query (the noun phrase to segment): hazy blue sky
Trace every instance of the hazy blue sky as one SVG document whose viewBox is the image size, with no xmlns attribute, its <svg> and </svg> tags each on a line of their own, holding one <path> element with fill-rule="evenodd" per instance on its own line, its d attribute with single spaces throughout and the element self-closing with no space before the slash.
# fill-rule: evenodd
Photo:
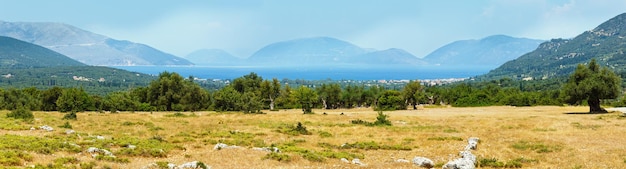
<svg viewBox="0 0 626 169">
<path fill-rule="evenodd" d="M 204 0 L 193 1 L 189 0 L 164 1 L 156 0 L 0 0 L 0 20 L 14 22 L 20 21 L 53 22 L 62 22 L 117 39 L 143 43 L 182 57 L 198 49 L 207 48 L 219 48 L 241 57 L 247 57 L 257 50 L 268 44 L 279 41 L 308 37 L 329 36 L 351 42 L 362 47 L 379 49 L 396 48 L 404 49 L 419 57 L 423 57 L 439 47 L 456 40 L 477 39 L 496 34 L 540 39 L 571 38 L 586 30 L 590 30 L 605 21 L 619 14 L 626 12 L 626 0 L 427 0 L 265 0 L 226 0 L 222 1 Z"/>
</svg>

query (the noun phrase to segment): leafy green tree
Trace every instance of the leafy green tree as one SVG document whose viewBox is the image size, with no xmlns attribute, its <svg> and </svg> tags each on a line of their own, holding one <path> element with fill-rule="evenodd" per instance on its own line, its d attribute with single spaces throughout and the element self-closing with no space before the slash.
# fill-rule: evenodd
<svg viewBox="0 0 626 169">
<path fill-rule="evenodd" d="M 283 89 L 280 91 L 280 95 L 279 96 L 276 100 L 278 107 L 289 109 L 295 108 L 297 103 L 296 102 L 293 96 L 293 91 L 289 85 L 285 85 Z"/>
<path fill-rule="evenodd" d="M 187 81 L 184 83 L 186 83 L 185 87 L 183 91 L 183 95 L 181 98 L 180 104 L 182 105 L 184 110 L 188 111 L 192 111 L 205 110 L 209 108 L 211 101 L 209 92 L 203 89 L 192 81 Z"/>
<path fill-rule="evenodd" d="M 13 88 L 10 89 L 1 93 L 0 94 L 2 94 L 2 102 L 0 103 L 3 109 L 11 110 L 15 110 L 19 108 L 25 108 L 29 110 L 36 110 L 40 108 L 41 102 L 37 97 L 30 94 L 26 91 Z"/>
<path fill-rule="evenodd" d="M 173 111 L 173 105 L 179 104 L 183 93 L 184 87 L 184 80 L 180 75 L 176 73 L 162 72 L 157 80 L 151 82 L 148 88 L 147 95 L 147 101 L 153 106 L 157 107 L 158 110 Z"/>
<path fill-rule="evenodd" d="M 235 111 L 240 110 L 239 105 L 240 105 L 241 95 L 240 93 L 236 91 L 233 87 L 229 85 L 219 90 L 213 94 L 214 108 L 218 111 Z"/>
<path fill-rule="evenodd" d="M 406 109 L 406 106 L 401 92 L 394 90 L 385 90 L 379 98 L 378 101 L 377 110 L 402 110 Z"/>
<path fill-rule="evenodd" d="M 593 58 L 586 68 L 582 63 L 578 65 L 574 73 L 570 75 L 568 82 L 564 85 L 563 92 L 565 95 L 565 101 L 570 104 L 580 104 L 581 101 L 586 100 L 590 108 L 590 113 L 606 112 L 606 110 L 600 107 L 601 99 L 614 99 L 620 94 L 621 88 L 621 78 L 604 66 L 601 68 Z"/>
<path fill-rule="evenodd" d="M 317 92 L 317 94 L 322 102 L 323 108 L 326 109 L 334 109 L 339 108 L 341 100 L 341 96 L 342 92 L 341 86 L 339 84 L 333 83 L 335 84 L 322 84 L 320 87 L 316 88 Z"/>
<path fill-rule="evenodd" d="M 419 81 L 410 81 L 403 89 L 402 94 L 406 103 L 409 105 L 412 105 L 413 109 L 416 110 L 419 103 L 419 101 L 423 96 L 424 98 L 423 92 L 423 88 Z"/>
<path fill-rule="evenodd" d="M 317 93 L 313 90 L 305 86 L 300 86 L 300 87 L 296 89 L 293 93 L 293 97 L 297 100 L 302 109 L 304 114 L 311 114 L 313 113 L 312 109 L 314 106 L 316 102 L 318 97 Z"/>
<path fill-rule="evenodd" d="M 137 110 L 138 107 L 140 103 L 136 100 L 132 98 L 132 96 L 129 92 L 117 91 L 119 92 L 114 92 L 107 95 L 105 99 L 105 109 L 113 111 L 118 111 L 116 110 L 125 111 L 132 111 Z"/>
<path fill-rule="evenodd" d="M 256 96 L 255 92 L 249 91 L 245 92 L 241 95 L 241 101 L 239 102 L 239 106 L 244 113 L 261 113 L 262 104 L 261 99 L 257 96 Z"/>
<path fill-rule="evenodd" d="M 81 88 L 67 88 L 69 89 L 64 89 L 61 95 L 58 99 L 56 103 L 57 106 L 59 111 L 64 112 L 71 112 L 69 111 L 77 112 L 81 112 L 87 110 L 87 108 L 91 106 L 90 104 L 92 104 L 90 96 Z"/>
<path fill-rule="evenodd" d="M 274 110 L 275 106 L 276 99 L 281 95 L 281 85 L 279 81 L 275 78 L 273 78 L 271 82 L 267 80 L 263 81 L 260 86 L 261 90 L 261 95 L 265 100 L 269 101 L 269 106 L 270 110 Z"/>
<path fill-rule="evenodd" d="M 252 72 L 247 75 L 234 79 L 232 84 L 234 89 L 240 93 L 243 93 L 247 91 L 258 92 L 260 87 L 263 80 L 262 77 L 253 72 Z"/>
<path fill-rule="evenodd" d="M 58 99 L 61 95 L 63 91 L 63 89 L 57 86 L 56 86 L 42 92 L 42 104 L 41 109 L 44 111 L 58 111 L 56 103 Z"/>
<path fill-rule="evenodd" d="M 383 87 L 375 86 L 371 86 L 364 91 L 362 96 L 363 100 L 367 106 L 372 106 L 376 107 L 378 105 L 378 101 L 381 95 L 385 90 Z"/>
</svg>

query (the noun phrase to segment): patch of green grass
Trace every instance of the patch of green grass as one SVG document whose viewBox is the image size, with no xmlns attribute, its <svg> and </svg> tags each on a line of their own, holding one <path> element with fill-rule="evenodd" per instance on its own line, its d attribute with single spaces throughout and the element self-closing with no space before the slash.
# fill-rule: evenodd
<svg viewBox="0 0 626 169">
<path fill-rule="evenodd" d="M 79 160 L 75 157 L 61 157 L 53 160 L 54 163 L 60 165 L 70 164 L 74 164 L 79 163 Z"/>
<path fill-rule="evenodd" d="M 72 129 L 73 128 L 71 124 L 69 122 L 65 122 L 63 125 L 57 126 L 61 128 Z"/>
<path fill-rule="evenodd" d="M 463 138 L 457 137 L 431 137 L 427 138 L 427 140 L 442 141 L 446 141 L 450 140 L 455 141 L 463 141 Z"/>
<path fill-rule="evenodd" d="M 120 158 L 113 156 L 108 156 L 96 155 L 95 158 L 97 160 L 112 162 L 117 163 L 129 163 L 130 161 L 129 159 L 125 158 Z"/>
<path fill-rule="evenodd" d="M 21 166 L 23 163 L 23 161 L 32 161 L 33 159 L 33 157 L 31 155 L 24 152 L 14 151 L 9 150 L 9 151 L 0 150 L 0 166 Z"/>
<path fill-rule="evenodd" d="M 41 137 L 29 136 L 7 135 L 0 135 L 0 150 L 13 150 L 28 151 L 32 151 L 43 154 L 51 154 L 55 152 L 61 151 L 72 152 L 81 152 L 82 150 L 78 147 L 72 145 L 68 143 L 64 140 L 66 138 L 53 138 Z"/>
<path fill-rule="evenodd" d="M 175 112 L 177 113 L 169 114 L 165 115 L 165 117 L 184 117 L 182 118 L 187 117 L 199 117 L 193 113 L 189 114 L 191 115 L 186 115 L 186 114 L 179 112 Z"/>
<path fill-rule="evenodd" d="M 97 167 L 96 163 L 92 161 L 87 163 L 84 162 L 79 164 L 80 168 L 83 169 L 93 169 Z"/>
<path fill-rule="evenodd" d="M 287 125 L 283 125 L 277 128 L 279 129 L 275 130 L 280 133 L 286 134 L 294 136 L 303 135 L 310 135 L 312 134 L 302 123 L 298 122 L 296 126 Z"/>
<path fill-rule="evenodd" d="M 600 125 L 584 125 L 580 123 L 576 122 L 574 122 L 570 124 L 572 125 L 572 126 L 578 129 L 587 129 L 596 130 L 602 126 Z"/>
<path fill-rule="evenodd" d="M 512 147 L 519 150 L 530 150 L 534 151 L 538 153 L 547 153 L 559 151 L 563 149 L 563 146 L 559 145 L 551 145 L 538 142 L 520 141 L 518 142 L 513 144 Z"/>
<path fill-rule="evenodd" d="M 520 157 L 506 162 L 500 161 L 496 158 L 480 158 L 477 165 L 480 167 L 484 167 L 501 168 L 522 168 L 524 163 L 530 163 L 537 162 L 537 160 Z"/>
<path fill-rule="evenodd" d="M 382 145 L 378 143 L 373 141 L 368 141 L 370 142 L 364 142 L 346 143 L 340 146 L 329 146 L 331 147 L 339 149 L 353 149 L 372 150 L 400 150 L 409 151 L 413 148 L 407 146 L 401 145 Z"/>
<path fill-rule="evenodd" d="M 287 154 L 272 152 L 270 153 L 265 155 L 262 159 L 269 159 L 283 162 L 287 162 L 291 161 L 291 157 Z"/>
<path fill-rule="evenodd" d="M 330 133 L 325 131 L 319 131 L 318 133 L 321 138 L 327 138 L 332 137 L 334 136 Z"/>
</svg>

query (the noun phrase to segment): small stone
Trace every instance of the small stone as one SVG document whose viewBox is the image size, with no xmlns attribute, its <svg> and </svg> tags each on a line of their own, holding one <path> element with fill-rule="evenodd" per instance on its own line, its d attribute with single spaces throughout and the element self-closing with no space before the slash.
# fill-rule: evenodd
<svg viewBox="0 0 626 169">
<path fill-rule="evenodd" d="M 66 130 L 65 134 L 66 133 L 68 135 L 74 134 L 76 132 L 73 130 Z"/>
<path fill-rule="evenodd" d="M 346 163 L 350 163 L 350 161 L 345 158 L 341 158 L 341 160 L 340 158 L 341 162 Z"/>
<path fill-rule="evenodd" d="M 401 163 L 410 163 L 410 161 L 405 159 L 397 159 L 396 162 Z"/>
<path fill-rule="evenodd" d="M 434 162 L 431 160 L 427 158 L 423 157 L 415 156 L 412 161 L 414 165 L 416 165 L 420 167 L 430 168 L 434 167 Z"/>
</svg>

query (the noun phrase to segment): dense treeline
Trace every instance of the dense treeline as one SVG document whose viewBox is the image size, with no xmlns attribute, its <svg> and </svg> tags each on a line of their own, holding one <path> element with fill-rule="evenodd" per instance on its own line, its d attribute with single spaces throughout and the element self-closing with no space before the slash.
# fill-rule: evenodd
<svg viewBox="0 0 626 169">
<path fill-rule="evenodd" d="M 134 88 L 126 91 L 111 92 L 104 96 L 88 94 L 83 88 L 67 88 L 53 87 L 42 91 L 34 87 L 19 89 L 14 88 L 6 89 L 0 89 L 0 108 L 10 110 L 21 108 L 32 110 L 71 112 L 92 111 L 192 111 L 210 110 L 221 111 L 241 111 L 245 113 L 259 113 L 263 110 L 271 110 L 301 108 L 304 113 L 311 113 L 314 108 L 332 109 L 345 108 L 371 107 L 377 110 L 388 110 L 417 109 L 420 104 L 463 106 L 479 106 L 500 105 L 523 106 L 546 105 L 564 105 L 564 97 L 560 89 L 566 80 L 560 79 L 525 81 L 516 81 L 509 79 L 494 80 L 487 82 L 477 82 L 469 81 L 441 86 L 425 86 L 416 81 L 412 81 L 399 89 L 390 89 L 375 85 L 371 86 L 333 83 L 329 83 L 318 85 L 303 85 L 296 87 L 292 87 L 276 79 L 266 80 L 254 73 L 235 79 L 229 84 L 217 90 L 210 91 L 203 88 L 191 77 L 185 79 L 176 73 L 164 72 L 147 86 Z"/>
</svg>

